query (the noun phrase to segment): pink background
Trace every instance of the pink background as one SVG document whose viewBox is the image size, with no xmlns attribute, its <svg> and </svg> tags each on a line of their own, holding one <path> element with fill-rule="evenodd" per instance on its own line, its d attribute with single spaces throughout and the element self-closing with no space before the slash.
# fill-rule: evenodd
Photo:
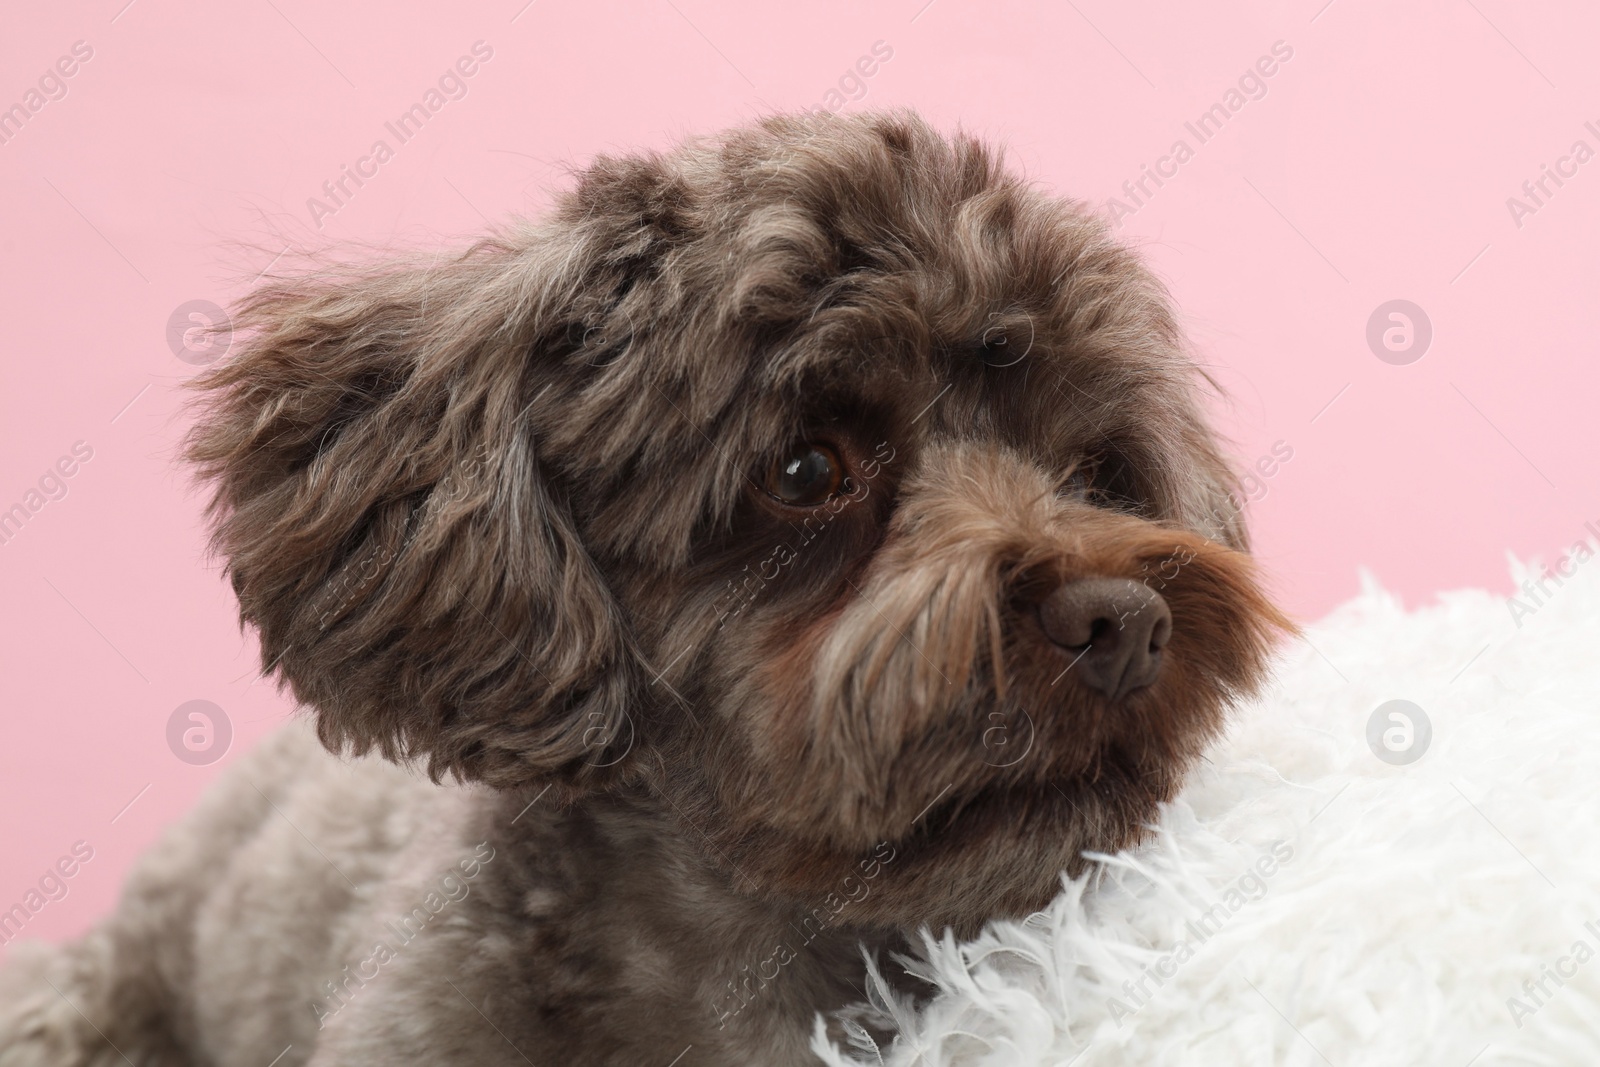
<svg viewBox="0 0 1600 1067">
<path fill-rule="evenodd" d="M 1553 558 L 1600 516 L 1590 433 L 1598 382 L 1590 304 L 1600 287 L 1600 161 L 1590 161 L 1517 226 L 1506 200 L 1600 126 L 1599 16 L 1585 4 L 1499 0 L 1301 0 L 1220 5 L 879 0 L 758 6 L 697 0 L 465 0 L 449 4 L 328 5 L 306 0 L 96 0 L 23 6 L 0 37 L 0 108 L 18 101 L 80 39 L 94 54 L 0 150 L 0 342 L 0 511 L 20 501 L 78 440 L 94 452 L 0 552 L 0 676 L 5 708 L 0 757 L 0 912 L 18 902 L 79 839 L 96 852 L 27 930 L 52 939 L 77 932 L 109 908 L 130 861 L 244 750 L 286 716 L 289 705 L 255 677 L 255 642 L 237 631 L 231 594 L 204 555 L 199 498 L 173 463 L 182 382 L 198 370 L 168 349 L 166 320 L 186 300 L 228 302 L 279 254 L 343 243 L 442 245 L 508 212 L 539 212 L 570 162 L 744 121 L 772 110 L 817 105 L 879 40 L 894 52 L 843 107 L 916 106 L 941 127 L 963 126 L 1009 144 L 1013 162 L 1048 189 L 1102 203 L 1184 137 L 1196 152 L 1123 226 L 1172 286 L 1200 355 L 1232 397 L 1218 415 L 1247 463 L 1284 441 L 1293 451 L 1252 507 L 1259 552 L 1289 608 L 1312 619 L 1355 592 L 1362 565 L 1413 604 L 1468 584 L 1509 592 L 1506 552 Z M 166 746 L 168 716 L 191 699 L 215 701 L 234 727 L 232 749 L 208 766 L 181 763 Z M 1409 366 L 1380 362 L 1365 340 L 1373 309 L 1397 297 L 1421 306 L 1434 327 L 1431 348 Z M 384 129 L 479 39 L 494 53 L 412 141 L 399 147 Z M 1207 144 L 1184 130 L 1280 40 L 1294 53 Z M 314 227 L 305 202 L 382 137 L 397 151 L 338 213 Z"/>
</svg>

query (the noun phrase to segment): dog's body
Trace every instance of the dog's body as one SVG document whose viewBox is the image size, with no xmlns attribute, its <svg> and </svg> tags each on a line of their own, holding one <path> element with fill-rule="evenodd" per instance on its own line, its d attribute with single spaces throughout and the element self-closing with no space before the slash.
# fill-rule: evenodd
<svg viewBox="0 0 1600 1067">
<path fill-rule="evenodd" d="M 37 955 L 0 981 L 3 1008 L 38 1028 L 36 1034 L 0 1031 L 16 1045 L 0 1052 L 0 1062 L 43 1065 L 124 1063 L 84 1022 L 85 1015 L 138 1065 L 269 1064 L 361 1065 L 525 1063 L 666 1063 L 688 1048 L 682 1062 L 783 1065 L 816 1062 L 807 1051 L 816 1010 L 861 999 L 863 930 L 846 925 L 849 909 L 823 924 L 806 908 L 773 906 L 736 895 L 657 807 L 618 795 L 557 812 L 530 791 L 444 786 L 376 757 L 344 762 L 324 752 L 311 731 L 296 723 L 260 745 L 137 867 L 120 914 L 62 955 Z M 793 951 L 780 967 L 778 945 Z"/>
<path fill-rule="evenodd" d="M 1006 175 L 987 149 L 902 116 L 773 120 L 665 155 L 599 161 L 551 217 L 447 261 L 329 272 L 266 286 L 241 308 L 242 352 L 201 379 L 208 401 L 188 453 L 216 486 L 216 540 L 264 660 L 313 712 L 322 745 L 376 755 L 340 762 L 297 726 L 262 746 L 140 867 L 117 915 L 81 943 L 0 976 L 0 1066 L 392 1064 L 801 1064 L 818 1018 L 860 999 L 863 953 L 895 948 L 920 925 L 960 931 L 1042 907 L 1086 851 L 1129 845 L 1220 728 L 1228 701 L 1257 682 L 1278 616 L 1254 584 L 1229 472 L 1193 401 L 1195 376 L 1160 288 L 1097 220 Z"/>
</svg>

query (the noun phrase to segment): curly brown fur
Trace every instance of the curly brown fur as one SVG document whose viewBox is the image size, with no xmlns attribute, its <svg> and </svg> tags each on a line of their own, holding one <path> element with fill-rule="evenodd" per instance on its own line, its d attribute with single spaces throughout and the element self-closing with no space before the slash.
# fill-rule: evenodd
<svg viewBox="0 0 1600 1067">
<path fill-rule="evenodd" d="M 1286 624 L 1257 587 L 1227 465 L 1197 406 L 1197 379 L 1162 288 L 1093 216 L 1006 173 L 993 150 L 902 113 L 847 118 L 777 117 L 663 154 L 600 158 L 543 222 L 516 226 L 454 257 L 325 270 L 267 284 L 238 309 L 241 353 L 200 380 L 205 405 L 187 452 L 214 487 L 215 542 L 267 665 L 313 713 L 327 748 L 424 765 L 431 782 L 373 757 L 346 764 L 314 755 L 295 729 L 247 760 L 201 814 L 148 858 L 115 918 L 52 965 L 85 1029 L 22 971 L 26 1008 L 0 1007 L 1 1064 L 132 1062 L 321 1064 L 558 1062 L 691 1064 L 806 1063 L 813 1017 L 856 1000 L 861 946 L 889 948 L 921 924 L 972 932 L 987 919 L 1041 908 L 1085 852 L 1131 845 L 1222 725 L 1228 704 L 1259 682 L 1272 633 Z M 1083 578 L 1128 578 L 1160 593 L 1173 627 L 1155 682 L 1114 700 L 1088 684 L 1036 615 L 1050 591 Z M 354 986 L 348 968 L 419 892 L 481 842 L 494 855 L 450 917 Z M 770 466 L 798 441 L 826 442 L 850 478 L 825 503 L 792 508 L 767 492 Z M 994 759 L 994 723 L 1016 728 L 1022 755 Z"/>
</svg>

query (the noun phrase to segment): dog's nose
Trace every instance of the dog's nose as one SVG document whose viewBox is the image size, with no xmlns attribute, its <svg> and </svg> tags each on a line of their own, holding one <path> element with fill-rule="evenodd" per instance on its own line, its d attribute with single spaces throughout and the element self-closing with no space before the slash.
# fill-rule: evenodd
<svg viewBox="0 0 1600 1067">
<path fill-rule="evenodd" d="M 1143 583 L 1119 578 L 1086 578 L 1063 583 L 1039 605 L 1038 616 L 1042 629 L 1052 642 L 1077 655 L 1072 668 L 1087 685 L 1115 701 L 1153 683 L 1160 673 L 1161 653 L 1172 633 L 1171 613 L 1163 597 Z"/>
</svg>

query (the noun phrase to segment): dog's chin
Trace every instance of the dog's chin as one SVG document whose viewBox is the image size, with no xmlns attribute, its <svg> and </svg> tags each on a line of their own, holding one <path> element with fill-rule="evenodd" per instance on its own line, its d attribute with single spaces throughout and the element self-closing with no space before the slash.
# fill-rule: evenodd
<svg viewBox="0 0 1600 1067">
<path fill-rule="evenodd" d="M 1124 751 L 1108 749 L 1090 773 L 1026 782 L 997 781 L 937 799 L 906 833 L 886 834 L 875 849 L 850 850 L 772 829 L 746 828 L 724 856 L 734 865 L 736 882 L 764 897 L 790 900 L 804 909 L 848 898 L 837 917 L 840 923 L 940 930 L 948 926 L 962 936 L 974 935 L 989 919 L 1022 917 L 1046 907 L 1061 890 L 1063 873 L 1074 876 L 1086 867 L 1085 852 L 1113 852 L 1137 843 L 1179 785 L 1181 772 L 1140 765 Z"/>
</svg>

